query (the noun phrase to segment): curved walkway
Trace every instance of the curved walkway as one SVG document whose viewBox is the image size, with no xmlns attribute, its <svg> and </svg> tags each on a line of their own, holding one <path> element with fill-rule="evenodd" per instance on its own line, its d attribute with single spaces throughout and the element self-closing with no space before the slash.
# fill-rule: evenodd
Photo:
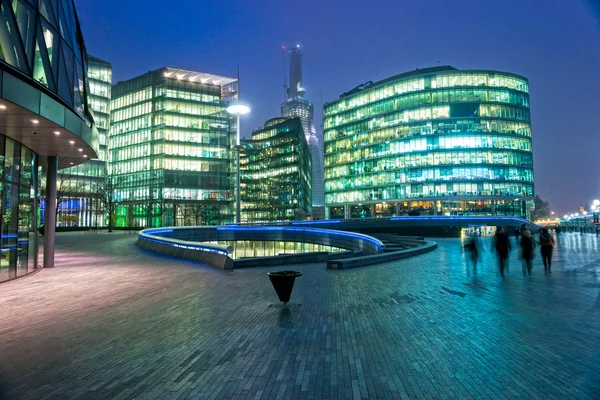
<svg viewBox="0 0 600 400">
<path fill-rule="evenodd" d="M 523 278 L 514 251 L 509 274 L 503 279 L 498 276 L 488 242 L 478 273 L 465 266 L 463 251 L 459 239 L 439 239 L 436 252 L 372 267 L 342 271 L 328 270 L 321 265 L 293 266 L 304 274 L 297 281 L 288 310 L 282 307 L 265 273 L 275 268 L 259 268 L 224 271 L 182 260 L 158 256 L 134 247 L 135 234 L 58 234 L 56 268 L 0 285 L 0 397 L 12 399 L 114 398 L 119 399 L 189 398 L 208 399 L 300 398 L 313 399 L 374 398 L 600 398 L 600 240 L 590 235 L 566 234 L 560 240 L 552 276 L 544 276 L 538 255 L 533 278 Z"/>
</svg>

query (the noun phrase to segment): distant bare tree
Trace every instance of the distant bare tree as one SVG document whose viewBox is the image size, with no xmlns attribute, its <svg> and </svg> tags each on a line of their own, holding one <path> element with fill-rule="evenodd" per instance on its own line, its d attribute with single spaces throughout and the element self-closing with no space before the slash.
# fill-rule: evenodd
<svg viewBox="0 0 600 400">
<path fill-rule="evenodd" d="M 60 205 L 66 202 L 70 199 L 81 196 L 84 191 L 83 184 L 77 180 L 78 176 L 64 173 L 57 173 L 56 192 L 56 204 L 55 208 L 56 224 L 60 221 L 58 217 Z M 41 181 L 41 198 L 44 200 L 47 208 L 48 202 L 47 179 L 44 177 Z"/>
<path fill-rule="evenodd" d="M 534 208 L 531 214 L 531 220 L 534 221 L 549 217 L 550 215 L 550 206 L 548 201 L 544 201 L 539 195 L 536 195 L 534 201 Z"/>
<path fill-rule="evenodd" d="M 117 207 L 120 202 L 117 196 L 117 191 L 120 187 L 120 179 L 107 176 L 96 184 L 96 191 L 95 195 L 102 205 L 104 210 L 108 215 L 108 232 L 112 232 L 113 224 L 113 217 Z"/>
<path fill-rule="evenodd" d="M 201 204 L 195 203 L 197 204 L 192 204 L 184 206 L 184 214 L 185 220 L 193 220 L 192 225 L 203 225 L 207 224 L 206 218 L 208 213 L 208 209 L 207 205 Z"/>
</svg>

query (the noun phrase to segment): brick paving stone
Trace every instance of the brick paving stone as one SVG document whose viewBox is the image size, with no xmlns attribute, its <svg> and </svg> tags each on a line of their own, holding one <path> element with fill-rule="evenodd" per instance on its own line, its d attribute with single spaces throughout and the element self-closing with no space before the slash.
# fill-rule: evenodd
<svg viewBox="0 0 600 400">
<path fill-rule="evenodd" d="M 134 247 L 134 235 L 61 233 L 57 237 L 56 268 L 0 285 L 0 398 L 13 399 L 449 399 L 461 398 L 600 399 L 600 271 L 599 240 L 593 235 L 566 234 L 558 239 L 552 275 L 544 275 L 539 254 L 534 260 L 534 274 L 524 278 L 517 252 L 513 251 L 507 276 L 499 277 L 489 239 L 482 239 L 483 257 L 476 272 L 468 265 L 459 239 L 438 239 L 438 250 L 413 258 L 352 270 L 328 270 L 321 264 L 244 269 L 230 272 L 146 252 Z M 288 309 L 279 303 L 265 272 L 283 268 L 301 270 Z"/>
</svg>

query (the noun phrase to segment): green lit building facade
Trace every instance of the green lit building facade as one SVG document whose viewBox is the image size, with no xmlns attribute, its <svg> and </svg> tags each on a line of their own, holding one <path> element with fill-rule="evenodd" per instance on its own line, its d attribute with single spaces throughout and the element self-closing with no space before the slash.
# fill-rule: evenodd
<svg viewBox="0 0 600 400">
<path fill-rule="evenodd" d="M 374 83 L 369 82 L 341 95 L 339 99 L 324 104 L 325 183 L 326 215 L 330 218 L 367 217 L 401 215 L 503 215 L 526 216 L 534 195 L 534 182 L 528 80 L 518 75 L 494 71 L 460 70 L 448 66 L 423 69 L 402 74 Z"/>
<path fill-rule="evenodd" d="M 220 224 L 233 221 L 232 141 L 235 125 L 224 109 L 237 96 L 237 79 L 210 74 L 165 67 L 117 84 L 112 87 L 111 118 L 109 141 L 109 172 L 116 189 L 116 201 L 118 205 L 115 218 L 116 226 L 141 227 L 150 226 Z"/>
<path fill-rule="evenodd" d="M 300 118 L 282 118 L 273 118 L 266 122 L 264 126 L 253 131 L 251 140 L 242 140 L 243 150 L 241 154 L 241 222 L 259 222 L 305 220 L 311 213 L 312 203 L 311 180 L 311 156 Z"/>
</svg>

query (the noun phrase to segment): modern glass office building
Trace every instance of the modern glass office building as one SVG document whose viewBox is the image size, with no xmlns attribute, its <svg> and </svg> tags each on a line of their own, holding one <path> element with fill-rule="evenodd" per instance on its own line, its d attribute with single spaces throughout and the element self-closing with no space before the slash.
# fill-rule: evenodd
<svg viewBox="0 0 600 400">
<path fill-rule="evenodd" d="M 165 67 L 117 84 L 112 87 L 111 120 L 109 135 L 109 171 L 117 192 L 116 200 L 119 204 L 116 217 L 116 225 L 133 227 L 175 225 L 220 224 L 233 221 L 233 176 L 231 172 L 233 153 L 232 149 L 235 125 L 225 109 L 237 95 L 237 79 L 205 73 Z"/>
<path fill-rule="evenodd" d="M 57 169 L 78 165 L 98 155 L 98 135 L 88 105 L 87 56 L 73 1 L 65 0 L 26 1 L 22 0 L 0 0 L 0 132 L 0 195 L 2 199 L 0 210 L 0 281 L 15 278 L 36 270 L 39 266 L 54 267 L 54 230 L 56 214 L 52 212 L 45 213 L 45 220 L 40 219 L 40 205 L 42 201 L 41 180 L 45 182 L 44 200 L 53 210 L 56 203 L 56 183 Z M 42 223 L 45 227 L 43 241 L 36 230 Z M 43 245 L 43 251 L 38 251 L 39 245 Z"/>
<path fill-rule="evenodd" d="M 369 82 L 341 95 L 339 99 L 324 104 L 325 174 L 326 211 L 329 218 L 427 214 L 434 215 L 505 215 L 526 216 L 534 195 L 534 183 L 528 79 L 514 74 L 494 71 L 460 70 L 447 65 L 404 73 L 375 83 Z"/>
<path fill-rule="evenodd" d="M 101 227 L 106 225 L 105 215 L 101 201 L 98 197 L 98 185 L 102 185 L 107 176 L 106 171 L 107 141 L 110 118 L 110 103 L 112 83 L 112 65 L 108 62 L 92 56 L 88 56 L 88 77 L 89 87 L 88 102 L 94 116 L 94 121 L 99 133 L 99 147 L 98 158 L 93 158 L 83 164 L 62 170 L 58 173 L 57 184 L 57 195 L 58 211 L 57 216 L 58 226 L 68 226 Z"/>
<path fill-rule="evenodd" d="M 311 213 L 312 196 L 311 191 L 311 155 L 305 136 L 300 117 L 294 118 L 275 118 L 268 121 L 260 128 L 253 131 L 251 140 L 242 140 L 243 150 L 241 154 L 241 198 L 242 202 L 241 217 L 241 222 L 289 221 L 306 219 Z"/>
</svg>

